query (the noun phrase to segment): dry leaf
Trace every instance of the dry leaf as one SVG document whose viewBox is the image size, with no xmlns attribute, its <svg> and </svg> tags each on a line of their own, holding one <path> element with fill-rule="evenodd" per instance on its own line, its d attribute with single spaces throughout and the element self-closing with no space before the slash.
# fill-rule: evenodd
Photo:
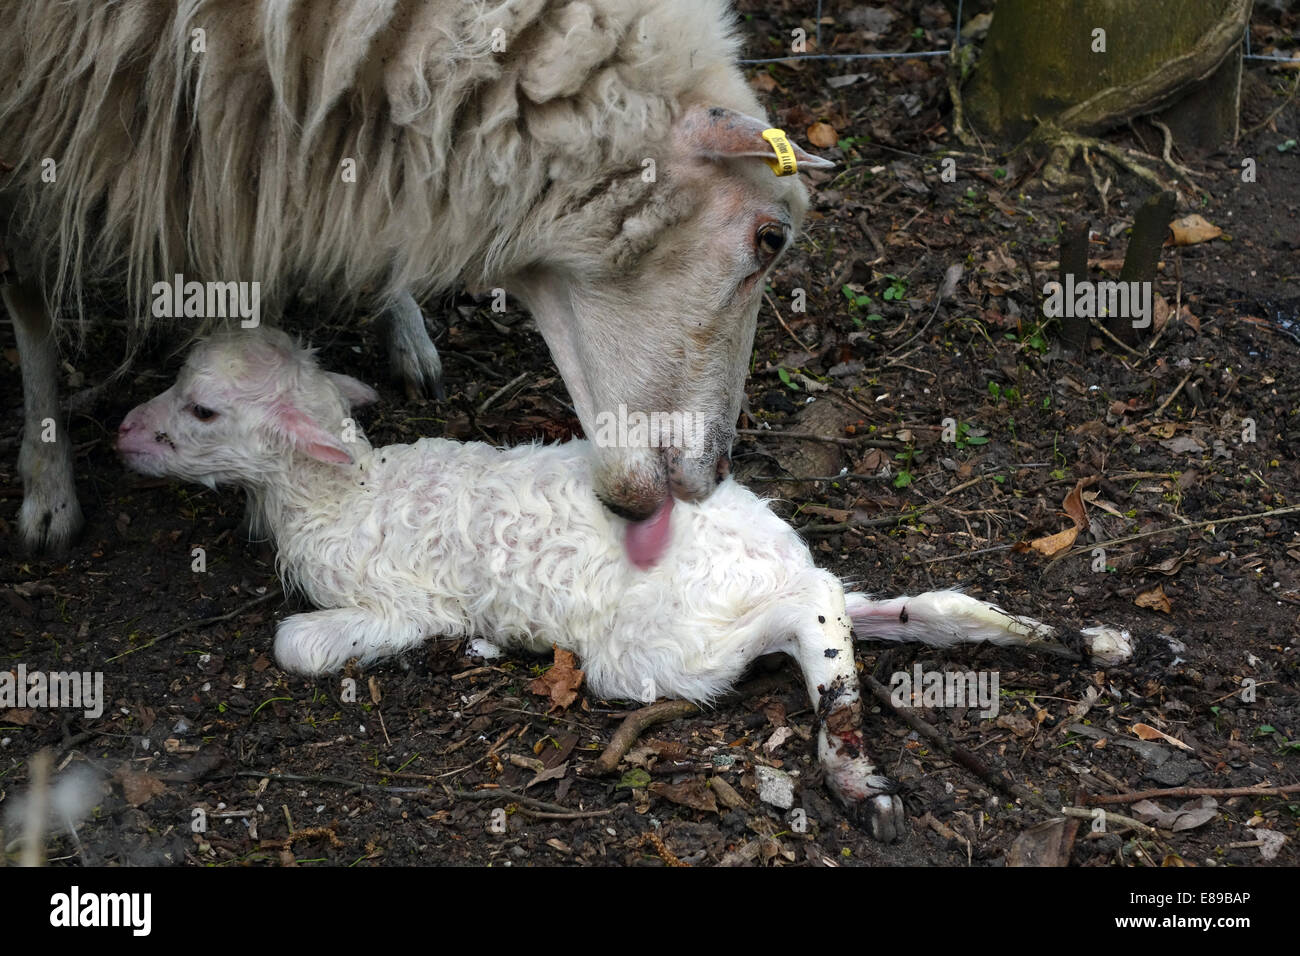
<svg viewBox="0 0 1300 956">
<path fill-rule="evenodd" d="M 717 801 L 714 793 L 702 779 L 696 778 L 677 785 L 668 784 L 660 782 L 651 783 L 647 789 L 656 795 L 675 803 L 697 810 L 718 813 Z"/>
<path fill-rule="evenodd" d="M 836 522 L 847 522 L 853 513 L 846 509 L 840 509 L 812 504 L 806 504 L 800 508 L 801 513 L 815 515 L 828 518 Z"/>
<path fill-rule="evenodd" d="M 1170 600 L 1163 590 L 1163 585 L 1157 585 L 1156 587 L 1141 593 L 1134 600 L 1135 606 L 1154 610 L 1169 614 L 1173 610 Z"/>
<path fill-rule="evenodd" d="M 737 810 L 745 810 L 749 809 L 748 805 L 740 795 L 727 781 L 720 777 L 712 777 L 708 783 L 719 801 L 730 809 Z"/>
<path fill-rule="evenodd" d="M 554 664 L 546 673 L 532 681 L 530 688 L 533 693 L 551 698 L 552 709 L 567 709 L 577 698 L 577 691 L 583 682 L 584 672 L 575 668 L 576 660 L 573 654 L 566 650 L 554 647 Z"/>
<path fill-rule="evenodd" d="M 1038 823 L 1024 831 L 1016 839 L 1006 856 L 1006 867 L 1058 867 L 1068 865 L 1077 826 L 1069 826 L 1065 817 Z"/>
<path fill-rule="evenodd" d="M 132 771 L 123 768 L 114 773 L 114 779 L 121 785 L 125 799 L 134 807 L 139 807 L 150 801 L 154 797 L 166 791 L 166 785 L 156 777 L 148 773 Z"/>
<path fill-rule="evenodd" d="M 1098 476 L 1093 476 L 1079 480 L 1063 501 L 1063 510 L 1075 522 L 1076 526 L 1081 529 L 1088 526 L 1088 519 L 1082 497 L 1083 489 L 1095 483 L 1099 480 Z"/>
<path fill-rule="evenodd" d="M 1030 547 L 1049 558 L 1054 556 L 1072 546 L 1078 535 L 1080 530 L 1078 526 L 1074 526 L 1052 535 L 1030 541 Z"/>
<path fill-rule="evenodd" d="M 807 128 L 807 138 L 812 145 L 824 149 L 834 147 L 838 141 L 838 135 L 835 129 L 827 123 L 821 122 L 815 122 Z"/>
<path fill-rule="evenodd" d="M 1222 229 L 1213 225 L 1198 214 L 1192 214 L 1171 223 L 1170 228 L 1173 234 L 1173 245 L 1178 246 L 1192 245 L 1212 240 L 1222 235 Z"/>
<path fill-rule="evenodd" d="M 1153 331 L 1158 332 L 1164 328 L 1168 321 L 1173 311 L 1166 299 L 1162 296 L 1156 294 L 1153 305 Z"/>
<path fill-rule="evenodd" d="M 1034 734 L 1037 728 L 1036 724 L 1020 714 L 1003 714 L 998 717 L 995 723 L 997 727 L 1009 730 L 1019 737 L 1025 737 Z"/>
<path fill-rule="evenodd" d="M 1151 741 L 1160 740 L 1174 745 L 1188 752 L 1192 752 L 1193 748 L 1180 740 L 1144 723 L 1135 723 L 1130 729 L 1142 740 Z"/>
<path fill-rule="evenodd" d="M 778 88 L 778 84 L 774 77 L 769 73 L 763 72 L 755 75 L 748 81 L 752 89 L 762 92 L 772 92 Z"/>
</svg>

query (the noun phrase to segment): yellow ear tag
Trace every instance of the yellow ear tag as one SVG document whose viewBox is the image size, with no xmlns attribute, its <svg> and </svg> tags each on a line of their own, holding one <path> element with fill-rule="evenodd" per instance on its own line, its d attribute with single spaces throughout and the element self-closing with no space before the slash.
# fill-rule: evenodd
<svg viewBox="0 0 1300 956">
<path fill-rule="evenodd" d="M 770 128 L 762 132 L 762 136 L 772 147 L 776 157 L 765 160 L 777 176 L 786 176 L 796 174 L 797 166 L 794 150 L 783 130 Z"/>
</svg>

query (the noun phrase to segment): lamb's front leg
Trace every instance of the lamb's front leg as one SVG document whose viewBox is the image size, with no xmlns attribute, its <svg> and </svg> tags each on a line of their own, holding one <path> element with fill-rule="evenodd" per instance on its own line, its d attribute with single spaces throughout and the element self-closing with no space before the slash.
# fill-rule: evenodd
<svg viewBox="0 0 1300 956">
<path fill-rule="evenodd" d="M 893 784 L 877 771 L 868 754 L 862 730 L 862 705 L 854 658 L 852 628 L 841 585 L 828 577 L 815 591 L 815 599 L 797 609 L 798 617 L 793 621 L 794 645 L 791 652 L 800 663 L 817 716 L 819 757 L 826 772 L 827 784 L 842 802 L 857 812 L 874 838 L 891 843 L 905 835 L 905 819 L 901 799 L 893 793 Z"/>
<path fill-rule="evenodd" d="M 295 614 L 282 622 L 277 629 L 275 644 L 275 658 L 285 670 L 308 676 L 314 676 L 338 671 L 349 660 L 355 658 L 363 665 L 398 653 L 419 643 L 425 636 L 421 628 L 409 622 L 357 607 L 349 607 Z"/>
</svg>

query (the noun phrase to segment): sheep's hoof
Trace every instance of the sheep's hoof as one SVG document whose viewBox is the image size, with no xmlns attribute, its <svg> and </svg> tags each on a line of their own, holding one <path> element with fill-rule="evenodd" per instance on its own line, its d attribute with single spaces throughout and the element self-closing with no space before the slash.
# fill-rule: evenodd
<svg viewBox="0 0 1300 956">
<path fill-rule="evenodd" d="M 406 396 L 411 400 L 429 397 L 445 401 L 441 360 L 436 347 L 428 335 L 422 311 L 409 295 L 403 295 L 387 310 L 389 362 L 392 374 L 403 386 Z"/>
<path fill-rule="evenodd" d="M 80 506 L 74 491 L 70 494 L 52 496 L 30 491 L 25 497 L 19 513 L 18 521 L 21 537 L 25 545 L 31 552 L 56 555 L 66 552 L 83 527 L 84 521 Z"/>
</svg>

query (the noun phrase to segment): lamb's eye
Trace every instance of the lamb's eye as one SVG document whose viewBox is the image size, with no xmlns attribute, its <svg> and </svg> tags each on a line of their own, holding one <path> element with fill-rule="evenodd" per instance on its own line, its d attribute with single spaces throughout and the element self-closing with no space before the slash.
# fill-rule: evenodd
<svg viewBox="0 0 1300 956">
<path fill-rule="evenodd" d="M 211 420 L 217 416 L 218 412 L 196 403 L 191 405 L 190 409 L 195 418 L 201 421 L 206 422 Z"/>
<path fill-rule="evenodd" d="M 761 257 L 765 259 L 773 258 L 782 251 L 786 243 L 786 230 L 782 224 L 775 222 L 766 222 L 756 232 L 756 244 Z"/>
</svg>

